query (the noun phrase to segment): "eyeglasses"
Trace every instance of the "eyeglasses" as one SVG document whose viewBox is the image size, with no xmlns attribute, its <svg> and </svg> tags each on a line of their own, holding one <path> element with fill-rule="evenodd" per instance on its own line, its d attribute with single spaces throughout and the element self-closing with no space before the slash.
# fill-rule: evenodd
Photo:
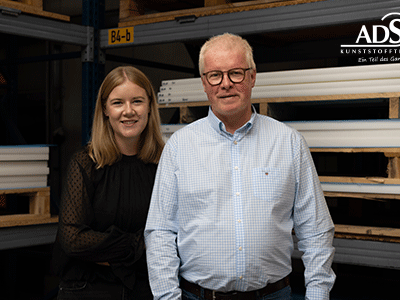
<svg viewBox="0 0 400 300">
<path fill-rule="evenodd" d="M 207 81 L 211 86 L 215 86 L 221 84 L 221 83 L 223 79 L 224 73 L 227 73 L 228 77 L 232 83 L 241 83 L 245 78 L 246 71 L 250 70 L 252 68 L 243 69 L 245 68 L 234 68 L 236 69 L 232 69 L 225 72 L 217 70 L 215 71 L 210 71 L 206 73 L 203 73 Z"/>
</svg>

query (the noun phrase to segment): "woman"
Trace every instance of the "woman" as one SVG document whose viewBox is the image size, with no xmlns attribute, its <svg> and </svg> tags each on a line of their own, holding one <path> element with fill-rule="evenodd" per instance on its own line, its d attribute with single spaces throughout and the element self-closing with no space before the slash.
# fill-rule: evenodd
<svg viewBox="0 0 400 300">
<path fill-rule="evenodd" d="M 61 202 L 58 235 L 54 251 L 54 259 L 56 270 L 61 279 L 58 300 L 73 299 L 152 299 L 147 274 L 143 233 L 158 161 L 162 152 L 163 142 L 160 130 L 160 122 L 155 93 L 149 80 L 142 72 L 133 67 L 126 66 L 114 69 L 105 78 L 100 88 L 96 103 L 91 140 L 85 148 L 75 153 L 70 163 Z"/>
</svg>

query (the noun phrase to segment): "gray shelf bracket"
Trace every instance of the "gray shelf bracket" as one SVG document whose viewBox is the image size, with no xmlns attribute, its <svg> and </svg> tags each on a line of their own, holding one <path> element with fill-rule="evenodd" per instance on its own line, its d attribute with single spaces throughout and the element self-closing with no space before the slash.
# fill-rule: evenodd
<svg viewBox="0 0 400 300">
<path fill-rule="evenodd" d="M 0 6 L 0 10 L 2 14 L 7 15 L 9 15 L 17 17 L 21 14 L 21 10 L 11 8 Z"/>
<path fill-rule="evenodd" d="M 82 62 L 94 62 L 94 28 L 88 26 L 87 29 L 87 45 L 83 48 L 82 53 Z"/>
</svg>

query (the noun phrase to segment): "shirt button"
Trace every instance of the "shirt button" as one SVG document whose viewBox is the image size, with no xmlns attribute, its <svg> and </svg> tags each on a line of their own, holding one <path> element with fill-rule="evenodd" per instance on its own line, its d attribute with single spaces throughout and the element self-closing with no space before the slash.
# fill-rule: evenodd
<svg viewBox="0 0 400 300">
<path fill-rule="evenodd" d="M 240 276 L 239 279 L 242 280 L 243 278 L 243 276 Z"/>
<path fill-rule="evenodd" d="M 240 196 L 240 192 L 236 192 L 236 196 Z"/>
<path fill-rule="evenodd" d="M 237 166 L 235 166 L 234 169 L 237 170 L 240 168 Z"/>
<path fill-rule="evenodd" d="M 239 143 L 236 141 L 232 142 L 236 145 Z"/>
<path fill-rule="evenodd" d="M 242 247 L 240 245 L 239 250 L 240 251 L 242 251 Z"/>
<path fill-rule="evenodd" d="M 236 222 L 241 223 L 243 221 L 240 219 Z"/>
</svg>

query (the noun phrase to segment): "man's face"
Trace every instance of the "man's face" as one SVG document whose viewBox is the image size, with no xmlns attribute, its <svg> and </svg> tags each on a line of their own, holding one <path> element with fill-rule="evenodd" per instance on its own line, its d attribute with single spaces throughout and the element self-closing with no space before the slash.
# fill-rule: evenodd
<svg viewBox="0 0 400 300">
<path fill-rule="evenodd" d="M 251 113 L 251 91 L 254 86 L 256 77 L 256 70 L 250 70 L 246 71 L 244 80 L 240 83 L 233 83 L 229 78 L 226 71 L 237 68 L 248 69 L 249 67 L 244 54 L 240 48 L 232 49 L 228 49 L 224 47 L 215 46 L 207 51 L 204 58 L 204 73 L 212 71 L 221 71 L 225 72 L 222 81 L 219 85 L 213 86 L 209 84 L 204 76 L 202 76 L 202 81 L 204 89 L 207 95 L 214 113 L 219 119 L 223 121 L 230 118 L 236 118 L 243 119 L 244 122 L 238 120 L 240 124 L 246 122 L 250 119 Z"/>
</svg>

